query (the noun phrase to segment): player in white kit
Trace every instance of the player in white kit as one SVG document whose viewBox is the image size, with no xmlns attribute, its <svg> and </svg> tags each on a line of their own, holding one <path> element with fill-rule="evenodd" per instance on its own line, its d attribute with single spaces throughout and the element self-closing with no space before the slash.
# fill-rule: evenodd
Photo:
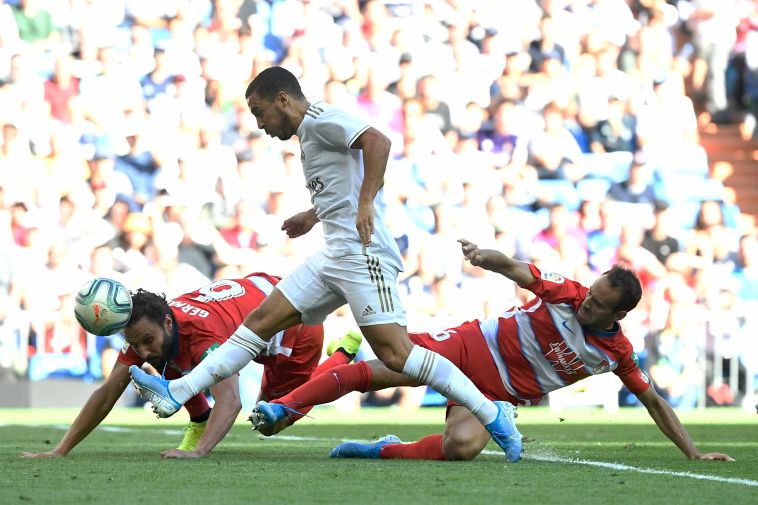
<svg viewBox="0 0 758 505">
<path fill-rule="evenodd" d="M 319 324 L 335 309 L 348 303 L 361 331 L 379 359 L 390 369 L 430 386 L 451 400 L 467 408 L 483 425 L 512 462 L 519 461 L 521 453 L 521 437 L 514 425 L 512 407 L 508 402 L 492 402 L 448 359 L 430 350 L 412 344 L 407 334 L 405 314 L 397 294 L 396 277 L 403 268 L 397 246 L 384 224 L 383 179 L 390 150 L 390 139 L 357 117 L 325 102 L 310 103 L 305 97 L 295 76 L 281 67 L 271 67 L 261 72 L 247 87 L 246 99 L 259 127 L 271 136 L 286 140 L 297 134 L 300 141 L 302 164 L 313 207 L 284 221 L 282 229 L 292 238 L 306 234 L 319 220 L 323 226 L 326 245 L 278 284 L 258 309 L 252 311 L 229 339 L 185 377 L 172 381 L 148 375 L 135 366 L 131 368 L 132 377 L 142 396 L 151 402 L 158 417 L 168 417 L 178 410 L 182 403 L 199 392 L 239 371 L 265 347 L 268 340 L 279 331 L 299 323 Z M 293 410 L 285 404 L 274 408 Z"/>
</svg>

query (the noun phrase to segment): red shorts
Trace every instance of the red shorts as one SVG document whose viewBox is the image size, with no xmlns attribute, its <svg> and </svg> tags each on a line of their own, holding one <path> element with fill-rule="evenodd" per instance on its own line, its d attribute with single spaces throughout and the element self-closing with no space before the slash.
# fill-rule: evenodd
<svg viewBox="0 0 758 505">
<path fill-rule="evenodd" d="M 497 368 L 477 322 L 469 322 L 436 334 L 422 333 L 409 333 L 410 340 L 415 344 L 433 351 L 447 358 L 454 364 L 468 377 L 487 398 L 494 401 L 503 400 L 518 404 L 518 400 L 507 392 L 503 384 Z M 448 408 L 457 403 L 448 401 Z"/>
<path fill-rule="evenodd" d="M 264 365 L 263 377 L 261 387 L 261 397 L 266 400 L 275 399 L 287 394 L 307 381 L 314 370 L 318 366 L 322 352 L 324 334 L 323 325 L 310 326 L 306 325 L 299 325 L 285 331 L 280 347 L 291 349 L 290 355 L 278 354 L 274 356 L 265 356 L 255 360 Z"/>
</svg>

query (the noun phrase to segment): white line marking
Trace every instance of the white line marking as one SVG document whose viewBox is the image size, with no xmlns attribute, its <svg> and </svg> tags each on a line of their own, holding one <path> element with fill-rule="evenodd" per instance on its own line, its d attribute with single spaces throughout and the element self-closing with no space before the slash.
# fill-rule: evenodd
<svg viewBox="0 0 758 505">
<path fill-rule="evenodd" d="M 739 478 L 731 478 L 687 472 L 680 472 L 641 467 L 636 467 L 628 465 L 598 461 L 576 459 L 572 458 L 563 458 L 558 456 L 540 455 L 533 455 L 525 454 L 523 458 L 537 461 L 584 465 L 604 468 L 622 471 L 627 471 L 648 474 L 663 475 L 721 482 L 726 483 L 744 485 L 754 487 L 758 487 L 758 481 Z M 483 450 L 482 454 L 497 455 L 503 454 L 497 451 Z"/>
<path fill-rule="evenodd" d="M 569 464 L 576 464 L 622 471 L 626 471 L 647 474 L 672 476 L 703 480 L 754 487 L 758 487 L 758 481 L 740 478 L 732 478 L 688 472 L 680 472 L 633 466 L 616 463 L 568 458 L 545 454 L 524 454 L 523 459 L 536 461 Z M 368 443 L 374 440 L 348 439 L 298 436 L 278 434 L 270 437 L 258 436 L 262 440 L 306 441 L 327 442 L 340 442 L 351 441 L 363 443 Z M 99 426 L 97 429 L 109 432 L 125 433 L 150 432 L 172 435 L 181 435 L 183 430 L 149 428 L 143 429 L 115 426 Z M 65 430 L 69 429 L 69 425 L 23 425 L 27 427 L 44 427 Z M 503 456 L 501 451 L 483 450 L 482 454 L 498 456 Z M 0 426 L 10 426 L 1 423 Z"/>
</svg>

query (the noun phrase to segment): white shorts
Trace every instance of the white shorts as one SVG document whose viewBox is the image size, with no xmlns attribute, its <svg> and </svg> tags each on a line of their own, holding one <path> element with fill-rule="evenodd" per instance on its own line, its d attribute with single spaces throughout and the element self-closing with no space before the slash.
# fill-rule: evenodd
<svg viewBox="0 0 758 505">
<path fill-rule="evenodd" d="M 359 327 L 392 323 L 407 326 L 405 312 L 399 299 L 396 281 L 399 270 L 391 259 L 383 260 L 381 256 L 373 255 L 351 254 L 336 258 L 326 255 L 322 250 L 308 258 L 288 276 L 281 281 L 276 286 L 300 313 L 303 323 L 313 325 L 322 323 L 328 315 L 347 302 Z"/>
</svg>

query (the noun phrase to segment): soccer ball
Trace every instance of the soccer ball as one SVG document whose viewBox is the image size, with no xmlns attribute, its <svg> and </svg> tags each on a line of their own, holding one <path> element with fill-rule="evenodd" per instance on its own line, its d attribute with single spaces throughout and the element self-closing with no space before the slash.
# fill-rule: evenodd
<svg viewBox="0 0 758 505">
<path fill-rule="evenodd" d="M 80 325 L 89 333 L 100 336 L 111 335 L 123 329 L 129 322 L 132 310 L 132 302 L 130 294 L 126 287 L 118 281 L 109 278 L 99 277 L 86 282 L 78 291 L 75 298 L 75 316 Z"/>
</svg>

